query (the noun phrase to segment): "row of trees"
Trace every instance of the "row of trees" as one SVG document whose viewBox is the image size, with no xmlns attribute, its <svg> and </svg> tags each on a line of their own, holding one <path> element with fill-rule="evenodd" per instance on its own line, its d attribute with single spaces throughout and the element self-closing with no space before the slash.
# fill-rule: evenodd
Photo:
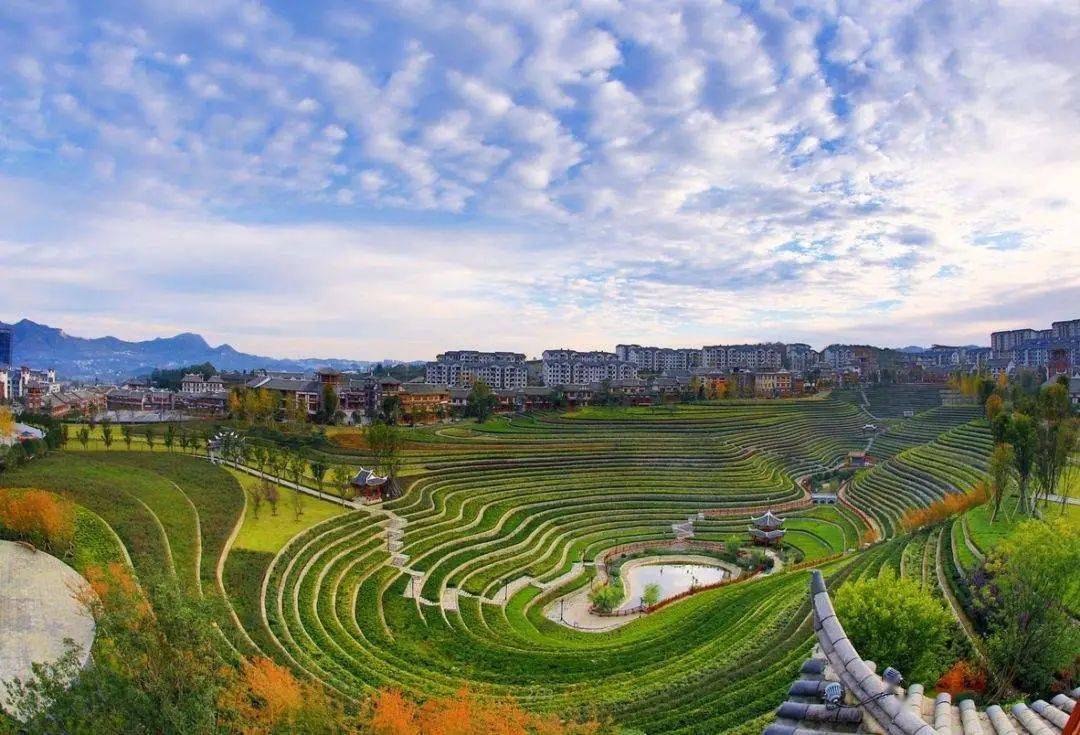
<svg viewBox="0 0 1080 735">
<path fill-rule="evenodd" d="M 990 423 L 994 444 L 989 464 L 989 479 L 994 501 L 991 523 L 996 520 L 1006 498 L 1015 487 L 1016 501 L 1014 512 L 1023 515 L 1035 515 L 1060 489 L 1062 513 L 1067 501 L 1067 495 L 1076 478 L 1078 467 L 1069 460 L 1080 448 L 1080 426 L 1071 411 L 1066 378 L 1043 388 L 1033 395 L 1023 393 L 1014 395 L 1007 404 L 1000 393 L 992 393 L 985 401 L 986 416 Z"/>
<path fill-rule="evenodd" d="M 109 419 L 105 419 L 96 424 L 103 445 L 108 451 L 119 439 L 129 451 L 136 439 L 144 443 L 151 452 L 159 440 L 167 450 L 171 451 L 178 446 L 183 451 L 194 451 L 206 445 L 213 433 L 208 430 L 200 431 L 192 431 L 183 426 L 172 423 L 166 424 L 164 431 L 160 434 L 150 425 L 146 425 L 140 429 L 135 425 L 131 424 L 114 425 Z M 93 437 L 91 426 L 81 424 L 76 431 L 75 438 L 83 448 L 87 449 Z M 62 444 L 66 444 L 69 439 L 68 424 L 63 424 L 62 429 Z"/>
</svg>

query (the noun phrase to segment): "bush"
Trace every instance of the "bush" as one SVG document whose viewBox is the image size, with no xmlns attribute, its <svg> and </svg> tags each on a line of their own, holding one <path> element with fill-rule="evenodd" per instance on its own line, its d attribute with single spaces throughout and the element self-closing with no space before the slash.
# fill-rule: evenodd
<svg viewBox="0 0 1080 735">
<path fill-rule="evenodd" d="M 877 662 L 879 667 L 892 666 L 900 670 L 909 681 L 936 681 L 948 665 L 947 647 L 953 630 L 953 619 L 941 602 L 919 583 L 909 578 L 897 578 L 892 568 L 886 568 L 879 577 L 862 579 L 842 586 L 834 598 L 838 616 L 854 646 L 863 657 Z"/>
<path fill-rule="evenodd" d="M 935 687 L 939 692 L 948 692 L 954 699 L 963 694 L 981 694 L 986 690 L 986 673 L 966 660 L 959 660 L 936 682 Z"/>
<path fill-rule="evenodd" d="M 1048 691 L 1057 672 L 1075 664 L 1077 652 L 1080 648 L 1080 633 L 1071 618 L 1080 607 L 1080 576 L 1075 572 L 1080 566 L 1080 527 L 1066 518 L 1059 518 L 1050 523 L 1034 520 L 1022 523 L 996 547 L 986 562 L 978 601 L 986 621 L 988 653 L 996 671 L 1003 675 L 997 693 L 1002 695 L 1010 682 L 1029 692 Z"/>
<path fill-rule="evenodd" d="M 75 507 L 72 502 L 60 496 L 41 490 L 28 490 L 17 494 L 10 491 L 0 493 L 0 525 L 16 537 L 48 551 L 62 555 L 70 551 L 74 535 Z"/>
<path fill-rule="evenodd" d="M 906 511 L 900 521 L 902 528 L 907 532 L 912 532 L 944 521 L 952 517 L 963 513 L 972 508 L 984 504 L 989 498 L 989 492 L 984 482 L 979 482 L 968 493 L 949 493 L 938 500 L 923 508 L 916 508 Z"/>
<path fill-rule="evenodd" d="M 369 731 L 375 735 L 434 735 L 438 733 L 504 733 L 508 735 L 561 735 L 610 733 L 614 730 L 595 721 L 567 723 L 552 715 L 538 715 L 527 712 L 511 701 L 491 702 L 479 700 L 464 689 L 455 696 L 429 699 L 422 706 L 407 698 L 398 690 L 385 689 L 377 691 L 369 702 L 364 718 Z"/>
<path fill-rule="evenodd" d="M 618 589 L 609 584 L 604 584 L 592 590 L 589 595 L 589 600 L 598 611 L 605 612 L 610 612 L 616 608 L 622 599 L 622 594 Z"/>
</svg>

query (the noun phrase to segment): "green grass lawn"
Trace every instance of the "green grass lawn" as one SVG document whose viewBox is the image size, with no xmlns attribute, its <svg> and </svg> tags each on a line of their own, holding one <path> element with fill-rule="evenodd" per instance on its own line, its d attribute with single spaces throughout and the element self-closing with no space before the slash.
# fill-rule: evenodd
<svg viewBox="0 0 1080 735">
<path fill-rule="evenodd" d="M 295 518 L 288 495 L 292 490 L 282 489 L 282 498 L 278 505 L 277 515 L 272 515 L 270 506 L 264 503 L 256 520 L 249 502 L 243 523 L 233 548 L 275 553 L 293 537 L 315 524 L 327 519 L 345 513 L 347 509 L 339 505 L 308 496 L 304 498 L 303 513 L 299 519 Z M 246 473 L 229 470 L 245 490 L 256 487 L 260 483 L 258 479 Z"/>
<path fill-rule="evenodd" d="M 1004 499 L 997 517 L 992 524 L 990 520 L 993 512 L 993 503 L 989 502 L 967 512 L 967 520 L 970 537 L 978 548 L 985 554 L 990 551 L 1022 521 L 1027 519 L 1015 513 L 1016 499 L 1013 494 Z M 1056 503 L 1048 505 L 1039 505 L 1044 518 L 1053 519 L 1061 515 L 1061 504 Z M 1065 515 L 1072 523 L 1080 523 L 1080 505 L 1067 505 Z"/>
</svg>

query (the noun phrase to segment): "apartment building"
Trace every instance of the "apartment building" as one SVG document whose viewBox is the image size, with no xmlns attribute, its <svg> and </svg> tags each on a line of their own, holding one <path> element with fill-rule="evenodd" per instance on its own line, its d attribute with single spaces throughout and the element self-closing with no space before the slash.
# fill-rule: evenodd
<svg viewBox="0 0 1080 735">
<path fill-rule="evenodd" d="M 632 362 L 621 360 L 616 353 L 597 351 L 582 352 L 566 349 L 544 350 L 542 366 L 542 378 L 545 386 L 597 383 L 607 380 L 618 380 L 636 378 L 638 374 L 638 366 Z"/>
<path fill-rule="evenodd" d="M 214 393 L 223 392 L 227 389 L 225 383 L 220 375 L 212 375 L 209 379 L 204 379 L 202 375 L 197 373 L 183 375 L 181 382 L 181 393 Z"/>
<path fill-rule="evenodd" d="M 635 344 L 621 344 L 616 346 L 615 353 L 619 360 L 632 363 L 642 371 L 668 373 L 691 370 L 703 365 L 703 350 L 695 348 L 675 348 L 645 347 Z"/>
<path fill-rule="evenodd" d="M 425 381 L 430 384 L 441 384 L 454 387 L 467 387 L 480 380 L 496 390 L 508 390 L 524 387 L 527 383 L 528 372 L 524 354 L 508 352 L 484 352 L 464 350 L 460 351 L 449 351 L 438 355 L 435 361 L 426 363 Z"/>
<path fill-rule="evenodd" d="M 1054 372 L 1062 373 L 1080 368 L 1080 319 L 1053 322 L 1049 329 L 1037 330 L 1029 328 L 994 332 L 991 335 L 991 347 L 993 358 L 1011 359 L 1016 366 L 1031 369 L 1045 368 Z"/>
<path fill-rule="evenodd" d="M 783 344 L 754 344 L 705 346 L 702 350 L 702 366 L 708 368 L 730 370 L 737 368 L 755 370 L 777 370 L 782 367 L 785 352 Z"/>
<path fill-rule="evenodd" d="M 1006 357 L 1013 350 L 1023 342 L 1038 339 L 1042 335 L 1041 331 L 1028 328 L 999 331 L 991 333 L 991 347 L 994 357 Z"/>
<path fill-rule="evenodd" d="M 784 350 L 788 369 L 795 371 L 802 372 L 812 368 L 820 360 L 820 355 L 807 344 L 803 343 L 786 344 Z"/>
<path fill-rule="evenodd" d="M 1051 328 L 1051 338 L 1057 340 L 1067 340 L 1080 339 L 1080 319 L 1074 319 L 1072 320 L 1053 322 Z"/>
</svg>

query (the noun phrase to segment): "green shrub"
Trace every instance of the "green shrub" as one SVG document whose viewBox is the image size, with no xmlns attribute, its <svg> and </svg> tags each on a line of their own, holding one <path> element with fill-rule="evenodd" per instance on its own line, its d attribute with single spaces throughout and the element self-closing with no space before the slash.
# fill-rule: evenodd
<svg viewBox="0 0 1080 735">
<path fill-rule="evenodd" d="M 886 567 L 878 577 L 862 579 L 842 586 L 834 597 L 837 614 L 856 650 L 866 659 L 873 660 L 882 668 L 889 666 L 899 669 L 908 681 L 936 681 L 948 666 L 948 647 L 953 625 L 952 617 L 941 602 L 922 585 L 911 578 L 898 578 L 892 568 Z"/>
</svg>

